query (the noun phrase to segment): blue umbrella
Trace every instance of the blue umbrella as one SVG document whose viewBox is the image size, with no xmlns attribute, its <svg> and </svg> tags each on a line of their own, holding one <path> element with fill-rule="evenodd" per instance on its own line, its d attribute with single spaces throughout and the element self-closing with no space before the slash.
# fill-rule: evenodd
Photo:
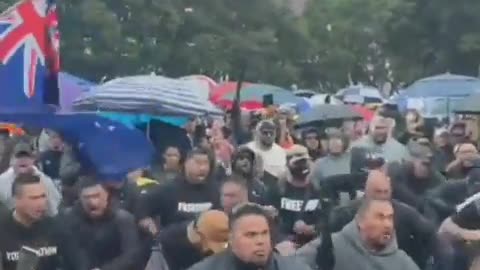
<svg viewBox="0 0 480 270">
<path fill-rule="evenodd" d="M 127 173 L 133 170 L 149 166 L 153 157 L 154 149 L 152 145 L 140 130 L 128 128 L 122 124 L 94 114 L 87 113 L 41 114 L 0 114 L 0 121 L 22 124 L 26 126 L 51 129 L 60 133 L 66 141 L 78 149 L 79 154 L 82 164 L 86 165 L 87 169 L 93 169 L 105 179 L 114 180 L 120 180 L 124 178 Z"/>
<path fill-rule="evenodd" d="M 427 97 L 441 97 L 468 96 L 474 93 L 480 93 L 480 79 L 477 78 L 459 75 L 448 74 L 444 74 L 426 78 L 417 81 L 405 89 L 405 96 L 410 97 L 426 98 Z"/>
</svg>

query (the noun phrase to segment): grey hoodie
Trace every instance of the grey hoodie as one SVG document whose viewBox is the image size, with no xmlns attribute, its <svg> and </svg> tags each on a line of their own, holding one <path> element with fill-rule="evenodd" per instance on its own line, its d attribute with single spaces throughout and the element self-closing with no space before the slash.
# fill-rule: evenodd
<svg viewBox="0 0 480 270">
<path fill-rule="evenodd" d="M 334 248 L 335 264 L 334 270 L 420 270 L 414 262 L 404 251 L 399 249 L 395 239 L 380 252 L 374 252 L 366 249 L 360 237 L 360 233 L 356 221 L 356 219 L 345 226 L 341 232 L 332 235 L 332 239 Z"/>
<path fill-rule="evenodd" d="M 371 152 L 379 154 L 388 162 L 401 162 L 410 158 L 409 152 L 405 146 L 393 138 L 388 138 L 383 145 L 379 145 L 375 143 L 370 135 L 365 135 L 365 136 L 356 141 L 352 145 L 352 147 L 362 147 L 367 149 Z"/>
<path fill-rule="evenodd" d="M 34 168 L 34 174 L 37 175 L 44 184 L 46 188 L 48 203 L 48 212 L 49 216 L 53 216 L 57 215 L 59 206 L 61 202 L 62 198 L 61 194 L 55 185 L 52 179 L 51 179 L 35 167 Z M 5 204 L 11 211 L 14 207 L 14 199 L 12 195 L 12 185 L 15 179 L 15 174 L 13 168 L 9 168 L 9 169 L 0 175 L 0 202 Z"/>
</svg>

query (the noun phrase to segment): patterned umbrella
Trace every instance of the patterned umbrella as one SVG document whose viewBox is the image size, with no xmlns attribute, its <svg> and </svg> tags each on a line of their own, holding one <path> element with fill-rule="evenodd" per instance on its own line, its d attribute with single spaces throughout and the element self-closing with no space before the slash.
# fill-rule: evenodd
<svg viewBox="0 0 480 270">
<path fill-rule="evenodd" d="M 195 89 L 195 84 L 188 80 L 182 80 L 174 79 L 158 76 L 133 76 L 115 79 L 93 88 L 87 93 L 74 102 L 74 109 L 81 111 L 93 111 L 144 114 L 167 116 L 189 116 L 216 115 L 223 115 L 223 112 L 217 108 L 209 101 L 202 98 Z"/>
</svg>

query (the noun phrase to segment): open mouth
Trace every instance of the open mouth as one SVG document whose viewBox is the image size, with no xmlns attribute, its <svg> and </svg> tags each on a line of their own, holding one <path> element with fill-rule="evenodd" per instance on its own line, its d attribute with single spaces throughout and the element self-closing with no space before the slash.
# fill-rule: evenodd
<svg viewBox="0 0 480 270">
<path fill-rule="evenodd" d="M 260 251 L 255 251 L 254 254 L 255 255 L 258 257 L 265 257 L 266 255 L 265 251 L 262 251 L 258 250 Z"/>
<path fill-rule="evenodd" d="M 392 238 L 392 234 L 388 232 L 387 232 L 382 235 L 382 239 L 386 241 L 390 240 Z"/>
</svg>

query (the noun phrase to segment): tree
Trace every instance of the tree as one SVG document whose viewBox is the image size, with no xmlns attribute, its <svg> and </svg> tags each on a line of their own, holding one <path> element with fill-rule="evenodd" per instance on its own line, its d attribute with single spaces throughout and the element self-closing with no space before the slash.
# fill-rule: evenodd
<svg viewBox="0 0 480 270">
<path fill-rule="evenodd" d="M 256 1 L 252 0 L 237 1 L 233 0 L 207 0 L 203 1 L 175 0 L 154 1 L 150 0 L 88 0 L 82 1 L 65 1 L 61 9 L 62 15 L 62 48 L 63 66 L 67 69 L 91 79 L 97 80 L 105 76 L 110 77 L 150 72 L 174 77 L 197 73 L 206 74 L 217 78 L 226 75 L 237 76 L 239 67 L 248 64 L 247 79 L 253 81 L 264 81 L 286 85 L 296 82 L 299 72 L 297 61 L 301 56 L 291 48 L 298 48 L 295 42 L 305 42 L 306 39 L 298 29 L 295 20 L 285 6 L 273 0 Z"/>
<path fill-rule="evenodd" d="M 305 77 L 316 77 L 323 81 L 329 82 L 335 90 L 348 83 L 348 74 L 354 80 L 378 85 L 388 80 L 398 83 L 403 82 L 410 82 L 425 76 L 448 71 L 464 74 L 478 75 L 480 52 L 480 33 L 477 28 L 480 22 L 478 15 L 480 11 L 480 2 L 467 0 L 455 1 L 441 0 L 437 1 L 417 0 L 400 1 L 396 0 L 322 0 L 310 2 L 306 18 L 311 37 L 316 43 L 315 48 L 316 52 L 303 72 Z"/>
<path fill-rule="evenodd" d="M 380 81 L 388 80 L 389 73 L 387 68 L 388 64 L 385 48 L 386 38 L 383 25 L 394 16 L 392 10 L 402 4 L 400 0 L 365 0 L 361 1 L 343 0 L 324 0 L 320 1 L 311 1 L 306 16 L 307 24 L 310 30 L 311 37 L 315 40 L 316 53 L 310 61 L 310 70 L 315 69 L 317 73 L 311 71 L 310 76 L 316 76 L 323 81 L 330 82 L 333 91 L 350 83 L 350 79 L 356 82 L 366 82 L 374 84 Z"/>
<path fill-rule="evenodd" d="M 409 0 L 404 2 L 409 7 L 400 11 L 400 16 L 393 17 L 386 25 L 390 50 L 395 56 L 394 65 L 401 78 L 407 81 L 411 81 L 420 77 L 448 71 L 477 76 L 480 56 L 480 33 L 477 26 L 480 22 L 478 15 L 480 11 L 480 3 L 476 1 L 461 0 L 457 1 L 450 1 L 442 0 L 433 2 L 422 0 Z"/>
</svg>

